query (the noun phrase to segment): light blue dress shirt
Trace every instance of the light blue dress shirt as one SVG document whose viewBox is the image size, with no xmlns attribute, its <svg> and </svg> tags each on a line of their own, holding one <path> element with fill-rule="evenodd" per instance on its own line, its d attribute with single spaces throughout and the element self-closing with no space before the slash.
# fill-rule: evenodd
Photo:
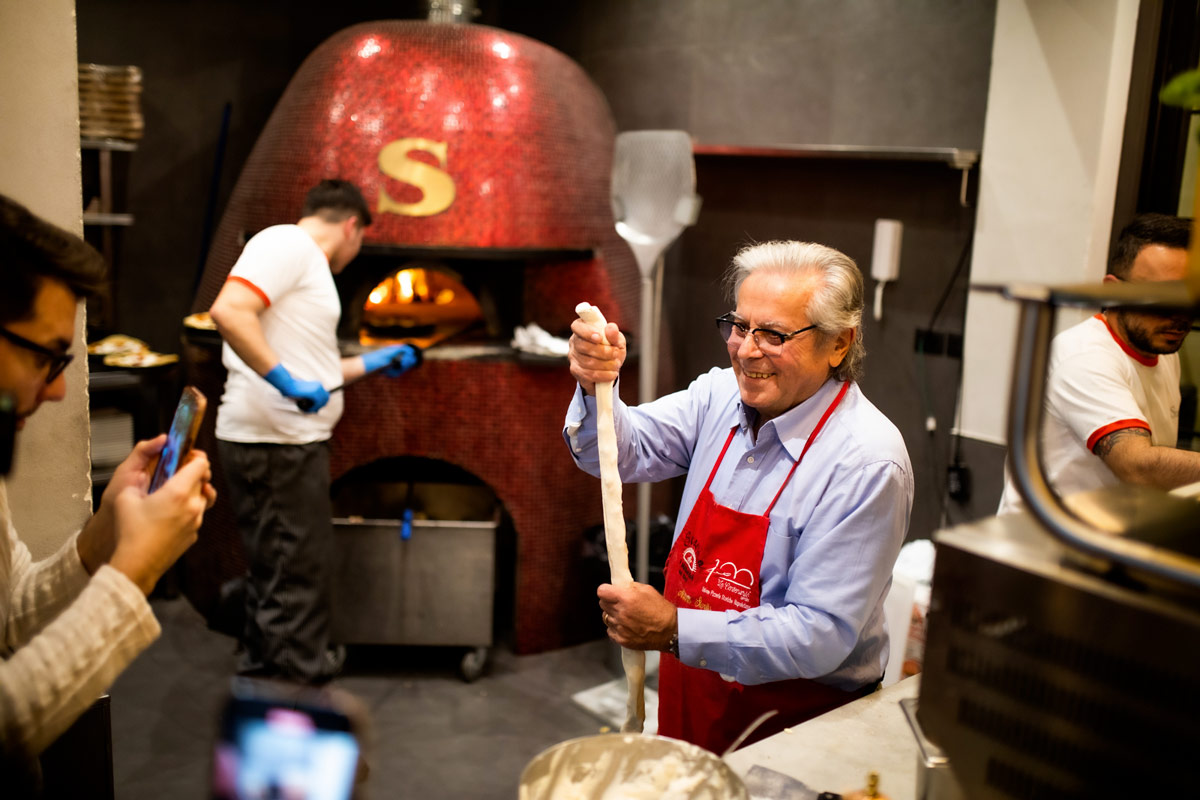
<svg viewBox="0 0 1200 800">
<path fill-rule="evenodd" d="M 760 574 L 761 605 L 743 612 L 678 609 L 680 658 L 684 664 L 714 670 L 747 685 L 794 678 L 809 678 L 850 691 L 881 679 L 889 656 L 883 606 L 895 561 L 906 535 L 913 497 L 912 470 L 901 433 L 853 384 L 821 430 L 772 511 Z M 711 486 L 716 502 L 745 514 L 764 515 L 819 420 L 842 386 L 832 378 L 806 401 L 762 426 L 755 441 L 751 425 L 755 412 L 742 406 L 733 369 L 713 369 L 681 391 L 633 408 L 614 398 L 619 468 L 623 483 L 654 482 L 687 474 L 674 537 L 678 537 L 734 424 L 739 426 Z M 564 436 L 579 467 L 599 476 L 595 399 L 577 389 L 566 417 Z"/>
</svg>

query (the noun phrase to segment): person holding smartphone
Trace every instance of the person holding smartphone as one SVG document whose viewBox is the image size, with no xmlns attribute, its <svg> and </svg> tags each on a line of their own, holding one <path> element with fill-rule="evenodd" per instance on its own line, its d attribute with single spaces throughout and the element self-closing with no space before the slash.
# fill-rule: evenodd
<svg viewBox="0 0 1200 800">
<path fill-rule="evenodd" d="M 239 648 L 238 674 L 283 678 L 305 684 L 324 684 L 340 670 L 346 652 L 330 641 L 330 594 L 333 535 L 330 489 L 329 440 L 343 409 L 342 393 L 328 390 L 381 368 L 396 376 L 412 365 L 413 347 L 397 344 L 343 359 L 336 338 L 341 306 L 334 278 L 358 253 L 371 216 L 360 190 L 348 181 L 327 178 L 308 192 L 298 222 L 265 228 L 248 241 L 209 312 L 225 342 L 222 359 L 228 373 L 216 420 L 217 447 L 247 558 L 244 625 Z"/>
<path fill-rule="evenodd" d="M 167 439 L 162 436 L 138 443 L 108 484 L 96 514 L 51 557 L 35 563 L 13 527 L 5 482 L 0 475 L 0 724 L 0 774 L 7 776 L 2 791 L 20 797 L 38 787 L 37 756 L 85 711 L 127 665 L 159 635 L 160 629 L 146 598 L 163 574 L 195 540 L 204 512 L 215 499 L 207 457 L 200 451 L 154 494 L 148 493 L 149 471 Z M 5 396 L 18 432 L 43 403 L 63 400 L 67 389 L 63 371 L 72 360 L 77 302 L 102 290 L 105 266 L 99 254 L 79 238 L 40 219 L 16 202 L 0 194 L 0 396 Z"/>
</svg>

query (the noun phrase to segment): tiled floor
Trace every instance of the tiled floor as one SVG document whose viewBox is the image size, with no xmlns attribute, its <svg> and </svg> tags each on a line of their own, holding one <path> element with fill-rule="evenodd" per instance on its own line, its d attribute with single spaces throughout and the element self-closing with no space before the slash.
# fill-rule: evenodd
<svg viewBox="0 0 1200 800">
<path fill-rule="evenodd" d="M 362 699 L 371 711 L 375 737 L 367 797 L 378 798 L 515 798 L 521 770 L 536 754 L 559 741 L 600 732 L 606 723 L 571 701 L 572 694 L 608 681 L 620 670 L 618 655 L 605 639 L 533 656 L 516 656 L 503 646 L 494 647 L 486 674 L 469 684 L 458 675 L 462 649 L 406 647 L 351 649 L 345 673 L 334 684 Z M 117 800 L 205 798 L 217 717 L 233 671 L 233 638 L 210 630 L 185 599 L 156 599 L 153 606 L 163 627 L 163 636 L 122 675 L 111 691 L 115 785 Z"/>
</svg>

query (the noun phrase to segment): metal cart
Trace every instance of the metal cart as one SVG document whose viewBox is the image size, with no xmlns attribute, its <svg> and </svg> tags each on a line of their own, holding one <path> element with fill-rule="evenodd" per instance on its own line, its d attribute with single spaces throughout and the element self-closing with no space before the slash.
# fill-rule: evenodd
<svg viewBox="0 0 1200 800">
<path fill-rule="evenodd" d="M 411 521 L 411 536 L 402 538 L 403 520 L 395 519 L 334 518 L 335 558 L 332 625 L 335 641 L 347 644 L 385 644 L 463 646 L 471 648 L 462 658 L 460 669 L 464 681 L 473 681 L 482 675 L 493 640 L 494 563 L 497 521 Z"/>
</svg>

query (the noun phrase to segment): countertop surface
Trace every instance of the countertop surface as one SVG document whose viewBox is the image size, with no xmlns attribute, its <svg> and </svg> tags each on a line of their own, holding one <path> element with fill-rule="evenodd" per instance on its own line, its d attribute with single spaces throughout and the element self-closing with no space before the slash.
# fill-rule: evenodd
<svg viewBox="0 0 1200 800">
<path fill-rule="evenodd" d="M 743 778 L 756 764 L 799 780 L 815 791 L 845 793 L 866 787 L 868 772 L 879 772 L 879 792 L 893 800 L 914 800 L 916 792 L 918 749 L 915 737 L 900 706 L 900 700 L 917 696 L 921 678 L 917 675 L 728 755 L 725 760 Z"/>
</svg>

